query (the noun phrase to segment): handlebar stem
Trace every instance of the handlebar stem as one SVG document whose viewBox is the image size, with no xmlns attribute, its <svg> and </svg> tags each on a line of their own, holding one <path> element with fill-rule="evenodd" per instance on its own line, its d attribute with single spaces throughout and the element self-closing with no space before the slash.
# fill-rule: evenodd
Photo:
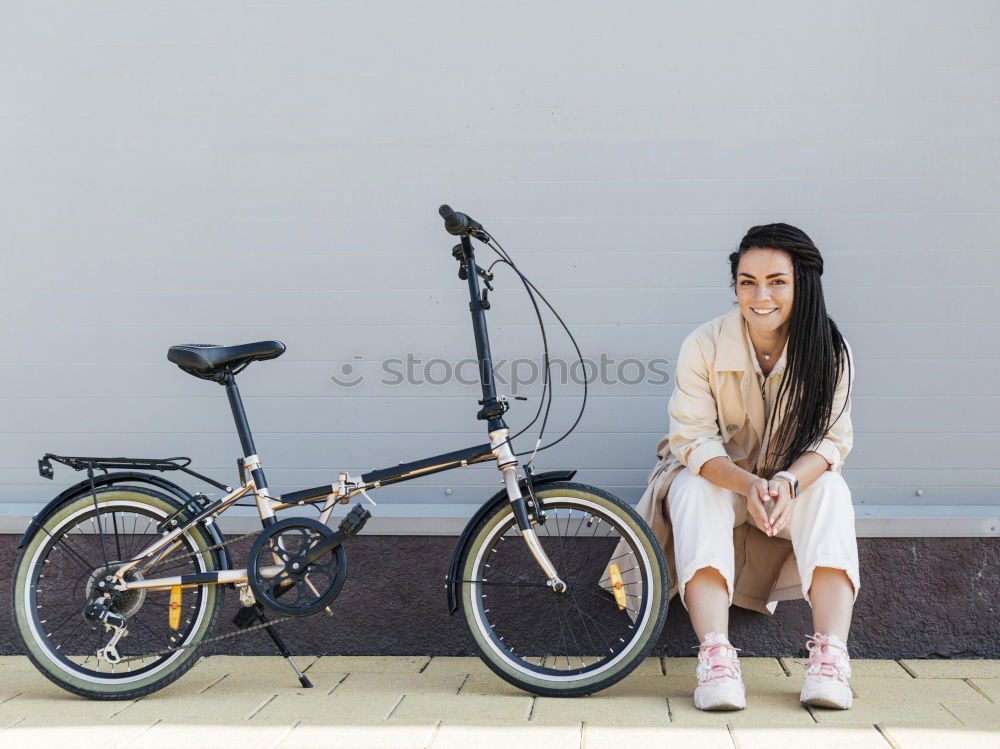
<svg viewBox="0 0 1000 749">
<path fill-rule="evenodd" d="M 507 404 L 497 397 L 484 305 L 481 297 L 477 272 L 469 272 L 467 277 L 470 299 L 470 310 L 475 338 L 483 398 L 480 403 L 483 407 L 477 415 L 478 420 L 488 420 L 488 431 L 507 428 L 501 416 L 507 410 Z M 474 250 L 470 238 L 466 235 L 461 236 L 462 260 L 467 268 L 476 268 Z"/>
</svg>

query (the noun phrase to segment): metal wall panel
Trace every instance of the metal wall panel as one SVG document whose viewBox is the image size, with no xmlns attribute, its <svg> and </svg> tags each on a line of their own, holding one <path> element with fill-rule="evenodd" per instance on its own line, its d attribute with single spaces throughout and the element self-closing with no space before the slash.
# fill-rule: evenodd
<svg viewBox="0 0 1000 749">
<path fill-rule="evenodd" d="M 657 362 L 669 374 L 680 342 L 700 322 L 730 310 L 726 257 L 750 225 L 782 220 L 801 226 L 825 253 L 827 303 L 859 358 L 853 411 L 857 442 L 844 470 L 859 503 L 958 506 L 1000 503 L 1000 377 L 1000 246 L 1000 14 L 993 2 L 765 3 L 666 4 L 649 0 L 611 6 L 595 2 L 355 5 L 306 2 L 27 4 L 5 10 L 0 30 L 0 111 L 3 344 L 0 348 L 0 503 L 37 505 L 57 487 L 38 478 L 33 462 L 43 451 L 190 454 L 199 466 L 230 480 L 238 447 L 221 387 L 189 377 L 164 359 L 168 345 L 189 341 L 231 343 L 277 338 L 289 346 L 281 360 L 254 365 L 239 379 L 262 457 L 278 492 L 329 480 L 338 468 L 368 469 L 484 440 L 474 420 L 476 387 L 459 383 L 386 384 L 386 360 L 407 357 L 452 367 L 474 354 L 466 304 L 435 206 L 447 201 L 486 222 L 569 322 L 588 358 Z M 583 478 L 637 499 L 665 424 L 670 379 L 595 382 L 578 436 L 538 458 L 539 467 L 578 467 Z M 490 317 L 496 359 L 538 359 L 538 335 L 514 277 L 500 273 Z M 495 487 L 496 475 L 481 468 L 426 478 L 385 495 L 435 506 L 473 503 Z M 558 391 L 550 436 L 574 418 L 580 386 L 568 382 Z M 365 381 L 349 388 L 332 381 L 345 366 Z M 523 425 L 535 408 L 518 402 L 510 422 Z M 553 355 L 569 363 L 570 347 L 556 337 Z"/>
</svg>

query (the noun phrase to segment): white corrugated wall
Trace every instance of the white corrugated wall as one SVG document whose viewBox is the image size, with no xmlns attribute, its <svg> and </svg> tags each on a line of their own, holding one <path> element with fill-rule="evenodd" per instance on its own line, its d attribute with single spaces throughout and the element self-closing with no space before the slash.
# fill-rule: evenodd
<svg viewBox="0 0 1000 749">
<path fill-rule="evenodd" d="M 802 227 L 825 253 L 827 305 L 859 357 L 853 409 L 857 443 L 844 471 L 859 504 L 990 505 L 1000 501 L 1000 305 L 1000 8 L 987 2 L 458 3 L 190 2 L 7 3 L 0 12 L 0 221 L 3 340 L 0 346 L 0 500 L 12 508 L 34 507 L 78 476 L 62 468 L 51 483 L 38 478 L 35 461 L 43 452 L 192 457 L 197 468 L 232 482 L 239 448 L 222 388 L 184 374 L 164 358 L 171 343 L 280 340 L 289 347 L 282 359 L 253 365 L 239 379 L 257 446 L 276 493 L 331 481 L 339 469 L 362 471 L 486 441 L 474 385 L 384 385 L 385 359 L 457 360 L 475 355 L 466 298 L 436 208 L 446 201 L 486 223 L 568 321 L 588 358 L 672 362 L 687 331 L 730 308 L 726 257 L 750 225 L 781 220 Z M 571 439 L 536 459 L 537 468 L 577 467 L 581 478 L 636 500 L 665 427 L 669 382 L 594 384 L 585 419 Z M 514 277 L 499 268 L 490 319 L 495 359 L 538 356 L 533 315 Z M 482 467 L 438 475 L 382 492 L 386 500 L 422 502 L 431 516 L 448 504 L 473 505 L 496 489 L 496 472 Z M 573 419 L 579 387 L 558 389 L 552 434 Z M 535 401 L 516 402 L 508 420 L 517 427 L 534 413 Z M 353 388 L 334 383 L 346 364 L 365 380 Z M 553 355 L 570 360 L 564 338 Z"/>
</svg>

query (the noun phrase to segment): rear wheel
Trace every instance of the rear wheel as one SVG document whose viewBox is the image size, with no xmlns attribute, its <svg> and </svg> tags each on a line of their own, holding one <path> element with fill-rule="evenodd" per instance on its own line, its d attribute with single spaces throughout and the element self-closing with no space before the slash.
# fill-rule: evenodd
<svg viewBox="0 0 1000 749">
<path fill-rule="evenodd" d="M 501 677 L 526 691 L 548 696 L 576 696 L 600 691 L 623 678 L 635 668 L 653 647 L 665 621 L 667 576 L 660 546 L 644 521 L 621 500 L 598 488 L 567 482 L 544 484 L 536 493 L 543 507 L 544 522 L 534 526 L 537 536 L 568 590 L 554 592 L 528 549 L 508 503 L 501 503 L 479 523 L 462 555 L 460 609 L 482 659 Z"/>
<path fill-rule="evenodd" d="M 198 644 L 211 635 L 217 623 L 222 595 L 216 585 L 198 584 L 159 589 L 131 589 L 114 594 L 106 609 L 112 615 L 107 621 L 124 621 L 126 634 L 114 642 L 120 661 L 98 654 L 112 642 L 113 633 L 95 615 L 94 605 L 102 593 L 102 585 L 117 567 L 160 538 L 156 525 L 179 509 L 173 499 L 146 487 L 116 486 L 97 489 L 97 508 L 90 493 L 69 499 L 41 524 L 19 555 L 13 575 L 12 596 L 15 630 L 31 660 L 46 677 L 70 692 L 96 699 L 131 699 L 161 689 L 187 671 L 198 660 Z M 196 526 L 178 538 L 178 548 L 152 567 L 141 564 L 125 575 L 127 581 L 192 574 L 216 570 L 207 535 Z"/>
</svg>

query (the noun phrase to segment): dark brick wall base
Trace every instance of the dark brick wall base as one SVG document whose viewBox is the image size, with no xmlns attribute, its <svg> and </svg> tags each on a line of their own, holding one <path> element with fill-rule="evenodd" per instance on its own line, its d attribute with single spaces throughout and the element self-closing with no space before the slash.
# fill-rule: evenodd
<svg viewBox="0 0 1000 749">
<path fill-rule="evenodd" d="M 860 539 L 862 586 L 856 606 L 850 644 L 852 656 L 866 658 L 1000 658 L 1000 539 L 990 538 Z M 453 537 L 363 536 L 351 540 L 347 549 L 350 573 L 343 591 L 333 605 L 334 617 L 322 614 L 279 626 L 292 651 L 305 654 L 472 655 L 461 621 L 447 613 L 444 580 L 456 541 Z M 745 656 L 795 656 L 803 654 L 805 637 L 811 632 L 810 609 L 804 601 L 781 602 L 774 617 L 732 608 L 730 638 Z M 660 654 L 689 657 L 696 642 L 685 610 L 675 596 L 658 647 Z M 212 652 L 219 654 L 272 654 L 276 652 L 262 631 L 213 644 Z M 20 653 L 11 633 L 8 571 L 3 582 L 3 608 L 0 614 L 0 654 Z M 17 554 L 17 537 L 0 535 L 0 565 L 11 571 Z M 227 590 L 223 632 L 235 629 L 228 622 L 239 606 L 235 593 Z"/>
</svg>

